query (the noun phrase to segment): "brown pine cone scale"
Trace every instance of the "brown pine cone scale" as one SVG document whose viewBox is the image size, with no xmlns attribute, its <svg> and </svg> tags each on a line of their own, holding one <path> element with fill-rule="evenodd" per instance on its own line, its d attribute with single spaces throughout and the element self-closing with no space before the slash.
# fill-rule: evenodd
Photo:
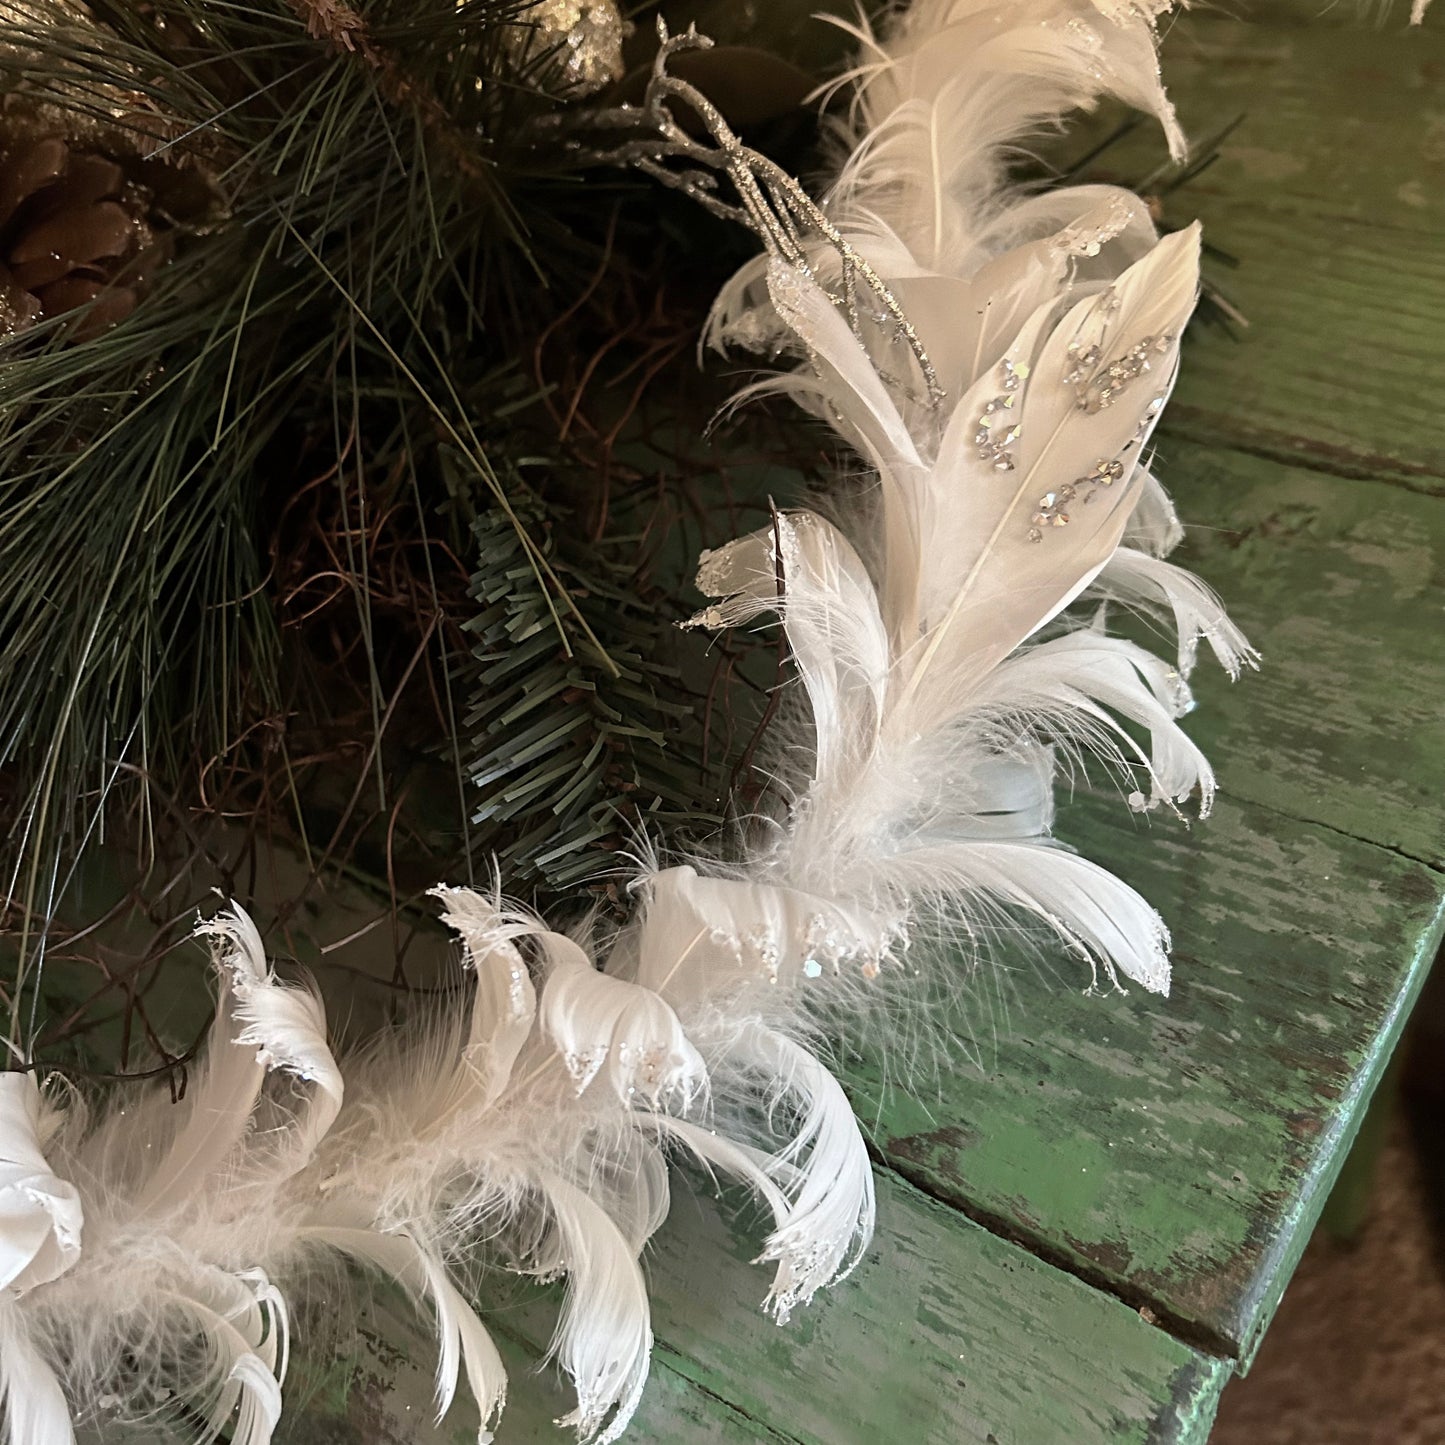
<svg viewBox="0 0 1445 1445">
<path fill-rule="evenodd" d="M 91 307 L 75 326 L 74 339 L 86 339 L 112 326 L 133 310 L 149 279 L 168 254 L 168 244 L 149 222 L 150 193 L 127 178 L 123 165 L 102 155 L 77 150 L 59 136 L 17 140 L 0 155 L 0 335 L 11 334 L 84 306 Z"/>
</svg>

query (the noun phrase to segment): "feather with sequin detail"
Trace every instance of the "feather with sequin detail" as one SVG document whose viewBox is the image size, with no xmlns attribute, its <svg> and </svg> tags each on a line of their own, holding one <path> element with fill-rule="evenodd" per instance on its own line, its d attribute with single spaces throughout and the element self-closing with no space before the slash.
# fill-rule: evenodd
<svg viewBox="0 0 1445 1445">
<path fill-rule="evenodd" d="M 971 963 L 1006 922 L 1032 921 L 1105 978 L 1168 989 L 1167 931 L 1139 893 L 1052 838 L 1056 776 L 1100 762 L 1125 778 L 1134 807 L 1178 810 L 1213 791 L 1210 766 L 1179 725 L 1200 640 L 1235 674 L 1254 655 L 1209 588 L 1166 560 L 1182 531 L 1146 455 L 1197 290 L 1198 231 L 1159 238 L 1140 200 L 1115 187 L 1077 186 L 1030 196 L 1009 183 L 1007 157 L 1023 139 L 1107 94 L 1151 112 L 1180 144 L 1153 57 L 1158 0 L 921 0 L 861 39 L 843 151 L 821 211 L 775 170 L 756 203 L 794 208 L 760 224 L 771 249 L 721 294 L 708 332 L 715 346 L 772 349 L 790 360 L 749 390 L 785 393 L 854 449 L 876 482 L 824 517 L 799 509 L 701 559 L 702 628 L 781 622 L 801 685 L 771 747 L 775 805 L 729 856 L 658 860 L 635 880 L 638 910 L 613 938 L 559 931 L 493 893 L 437 889 L 468 985 L 337 1061 L 315 991 L 277 979 L 250 918 L 234 906 L 207 925 L 220 987 L 216 1019 L 183 1101 L 158 1088 L 90 1120 L 82 1103 L 8 1074 L 0 1099 L 0 1381 L 11 1444 L 70 1445 L 72 1409 L 93 1414 L 121 1380 L 127 1414 L 183 1413 L 196 1438 L 268 1445 L 279 1417 L 292 1324 L 287 1299 L 315 1269 L 376 1275 L 397 1285 L 435 1336 L 437 1413 L 469 1389 L 487 1441 L 505 1403 L 507 1376 L 482 1314 L 478 1242 L 509 1269 L 566 1284 L 550 1352 L 572 1381 L 577 1403 L 561 1422 L 598 1445 L 622 1434 L 644 1391 L 653 1337 L 641 1254 L 669 1210 L 669 1157 L 742 1181 L 767 1209 L 765 1308 L 780 1321 L 856 1265 L 874 1229 L 876 1204 L 867 1145 L 831 1059 L 839 1027 L 888 1017 L 890 986 L 919 933 L 943 931 Z M 1121 605 L 1173 623 L 1179 638 L 1172 662 L 1108 632 L 1109 609 Z M 948 969 L 916 948 L 909 969 Z M 753 163 L 730 142 L 728 165 Z"/>
</svg>

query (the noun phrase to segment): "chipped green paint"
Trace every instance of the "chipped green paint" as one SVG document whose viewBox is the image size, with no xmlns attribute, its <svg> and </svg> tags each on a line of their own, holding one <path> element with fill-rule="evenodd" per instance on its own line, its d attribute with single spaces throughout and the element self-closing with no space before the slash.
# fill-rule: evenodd
<svg viewBox="0 0 1445 1445">
<path fill-rule="evenodd" d="M 303 1355 L 297 1362 L 300 1380 L 288 1382 L 295 1399 L 277 1436 L 277 1445 L 477 1445 L 477 1414 L 463 1387 L 444 1421 L 435 1420 L 433 1360 L 436 1340 L 418 1327 L 409 1306 L 390 1290 L 381 1289 L 373 1299 L 348 1351 L 325 1362 Z M 661 1359 L 656 1360 L 647 1398 L 637 1418 L 640 1429 L 658 1439 L 690 1445 L 784 1445 L 785 1440 L 722 1401 L 696 1388 Z M 536 1368 L 546 1338 L 520 1339 L 506 1311 L 489 1323 L 510 1377 L 506 1420 L 497 1433 L 498 1445 L 535 1441 L 559 1445 L 573 1437 L 555 1424 L 574 1404 L 555 1371 Z M 503 1286 L 503 1295 L 516 1295 L 516 1289 Z"/>
<path fill-rule="evenodd" d="M 1445 39 L 1445 18 L 1432 13 L 1422 31 L 1406 32 L 1401 11 L 1387 28 L 1360 24 L 1358 6 L 1271 2 L 1247 7 L 1243 21 L 1200 6 L 1174 23 L 1164 50 L 1164 73 L 1182 120 L 1192 135 L 1207 136 L 1238 115 L 1244 118 L 1215 163 L 1175 200 L 1180 215 L 1202 218 L 1207 239 L 1240 259 L 1240 267 L 1217 275 L 1252 324 L 1238 343 L 1209 333 L 1191 337 L 1164 431 L 1338 473 L 1389 479 L 1423 490 L 1445 492 L 1445 430 L 1438 422 L 1445 391 Z M 1143 127 L 1107 159 L 1120 175 L 1140 175 L 1159 160 L 1160 147 Z"/>
<path fill-rule="evenodd" d="M 977 1067 L 955 1054 L 932 1088 L 913 1095 L 880 1087 L 881 1063 L 865 1056 L 847 1072 L 861 1115 L 880 1119 L 876 1140 L 889 1162 L 930 1192 L 956 1203 L 1226 1354 L 1248 1356 L 1276 1302 L 1440 937 L 1441 878 L 1419 863 L 1270 811 L 1224 799 L 1208 823 L 1188 831 L 1166 822 L 1136 824 L 1118 800 L 1089 799 L 1066 813 L 1066 829 L 1093 857 L 1104 857 L 1161 908 L 1175 933 L 1175 988 L 1167 1001 L 1142 994 L 1086 996 L 1082 972 L 1073 985 L 1022 966 L 1010 982 L 1010 1021 Z M 965 999 L 958 1023 L 978 1033 Z"/>
<path fill-rule="evenodd" d="M 682 1226 L 663 1235 L 652 1264 L 659 1333 L 687 1375 L 807 1445 L 893 1440 L 929 1445 L 1040 1445 L 1040 1441 L 1203 1441 L 1227 1367 L 1150 1327 L 1137 1312 L 1073 1279 L 886 1175 L 879 1179 L 879 1236 L 851 1279 L 781 1329 L 758 1322 L 757 1309 L 764 1282 L 748 1260 L 756 1248 L 755 1228 L 740 1238 L 730 1236 L 711 1207 L 678 1203 Z"/>
<path fill-rule="evenodd" d="M 1200 706 L 1189 728 L 1215 760 L 1230 793 L 1445 867 L 1445 780 L 1441 777 L 1445 672 L 1445 588 L 1445 501 L 1397 487 L 1321 474 L 1245 455 L 1168 440 L 1161 445 L 1162 468 L 1189 518 L 1198 520 L 1183 557 L 1231 601 L 1231 609 L 1265 657 L 1263 671 L 1232 686 L 1205 662 L 1196 677 Z"/>
<path fill-rule="evenodd" d="M 760 1226 L 750 1207 L 732 1224 L 733 1195 L 721 1207 L 694 1176 L 677 1177 L 675 1209 L 647 1258 L 659 1341 L 649 1392 L 627 1439 L 669 1445 L 706 1441 L 838 1445 L 893 1441 L 922 1445 L 1079 1445 L 1095 1440 L 1130 1445 L 1203 1445 L 1229 1366 L 1158 1331 L 1132 1310 L 885 1175 L 880 1180 L 879 1241 L 850 1279 L 782 1328 L 769 1322 L 759 1309 L 769 1273 L 753 1263 Z M 443 1432 L 428 1427 L 430 1341 L 387 1300 L 366 1317 L 367 1354 L 342 1366 L 351 1388 L 322 1392 L 290 1438 L 298 1445 L 448 1445 L 474 1439 L 475 1422 L 462 1401 Z M 560 1293 L 502 1278 L 482 1291 L 481 1310 L 500 1337 L 514 1381 L 497 1443 L 562 1440 L 550 1421 L 569 1407 L 552 1371 L 528 1372 L 550 1336 Z"/>
</svg>

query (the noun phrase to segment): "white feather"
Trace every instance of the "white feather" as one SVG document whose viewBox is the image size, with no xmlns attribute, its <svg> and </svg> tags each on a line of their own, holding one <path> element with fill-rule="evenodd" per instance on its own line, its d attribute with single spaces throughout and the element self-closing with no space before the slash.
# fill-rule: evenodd
<svg viewBox="0 0 1445 1445">
<path fill-rule="evenodd" d="M 501 1358 L 488 1331 L 450 1279 L 443 1261 L 410 1234 L 334 1226 L 309 1228 L 302 1236 L 303 1242 L 332 1249 L 391 1278 L 416 1299 L 429 1299 L 435 1315 L 439 1352 L 435 1391 L 438 1421 L 448 1412 L 454 1399 L 460 1371 L 464 1368 L 470 1390 L 482 1416 L 478 1445 L 486 1445 L 492 1438 L 489 1427 L 500 1414 L 505 1402 L 507 1377 Z"/>
<path fill-rule="evenodd" d="M 618 1439 L 636 1409 L 648 1375 L 652 1338 L 647 1292 L 636 1257 L 610 1217 L 587 1194 L 559 1176 L 544 1176 L 540 1181 L 556 1232 L 558 1256 L 565 1265 L 568 1283 L 567 1295 L 552 1350 L 576 1385 L 578 1408 L 557 1422 L 575 1428 L 583 1439 L 605 1445 Z"/>
<path fill-rule="evenodd" d="M 1045 837 L 1005 840 L 927 843 L 880 864 L 878 882 L 914 896 L 931 894 L 955 900 L 995 900 L 1042 921 L 1093 966 L 1101 966 L 1112 983 L 1118 973 L 1159 994 L 1169 993 L 1168 931 L 1159 915 L 1137 892 L 1103 868 Z"/>
<path fill-rule="evenodd" d="M 787 1194 L 775 1181 L 769 1170 L 781 1172 L 778 1162 L 760 1150 L 731 1139 L 720 1133 L 685 1120 L 659 1115 L 656 1122 L 661 1133 L 684 1148 L 709 1170 L 722 1169 L 747 1184 L 771 1210 L 776 1227 L 782 1227 L 791 1217 L 791 1204 Z"/>
<path fill-rule="evenodd" d="M 692 866 L 683 865 L 658 872 L 647 880 L 647 903 L 640 935 L 639 982 L 682 1007 L 749 983 L 793 989 L 827 973 L 836 974 L 846 968 L 872 978 L 883 965 L 894 962 L 893 949 L 904 944 L 902 920 L 822 897 L 760 881 L 700 875 Z"/>
<path fill-rule="evenodd" d="M 1170 497 L 1146 465 L 1138 466 L 1138 495 L 1124 533 L 1123 543 L 1157 558 L 1164 558 L 1183 540 L 1184 530 Z"/>
<path fill-rule="evenodd" d="M 791 1206 L 787 1220 L 771 1234 L 760 1258 L 778 1262 L 780 1268 L 767 1304 L 779 1322 L 785 1321 L 794 1307 L 810 1300 L 817 1290 L 848 1274 L 870 1242 L 877 1219 L 871 1166 L 858 1123 L 839 1083 L 812 1053 L 780 1032 L 755 1025 L 745 1031 L 737 1047 L 748 1065 L 757 1069 L 772 1102 L 792 1105 L 798 1116 L 791 1139 L 764 1167 L 788 1180 Z"/>
<path fill-rule="evenodd" d="M 31 1072 L 0 1073 L 0 1399 L 3 1405 L 7 1445 L 74 1445 L 70 1412 L 56 1374 L 30 1337 L 30 1319 L 18 1303 L 22 1297 L 65 1274 L 80 1259 L 84 1222 L 83 1204 L 76 1186 L 54 1174 L 42 1151 L 40 1136 L 42 1099 L 37 1081 Z"/>
<path fill-rule="evenodd" d="M 1180 674 L 1142 648 L 1093 628 L 1073 632 L 1024 649 L 998 666 L 975 694 L 974 704 L 981 712 L 998 714 L 1058 738 L 1073 735 L 1093 751 L 1123 766 L 1130 753 L 1146 766 L 1152 782 L 1151 802 L 1180 803 L 1199 790 L 1201 817 L 1209 813 L 1214 791 L 1214 777 L 1207 761 L 1174 720 L 1191 709 L 1193 701 Z M 1151 747 L 1148 753 L 1138 747 L 1115 717 L 1130 720 L 1150 730 Z"/>
<path fill-rule="evenodd" d="M 163 1290 L 157 1300 L 190 1325 L 208 1360 L 208 1369 L 187 1393 L 187 1404 L 203 1416 L 208 1424 L 198 1439 L 207 1443 L 228 1429 L 234 1445 L 268 1445 L 282 1410 L 280 1384 L 272 1365 L 263 1355 L 270 1330 L 284 1331 L 284 1322 L 275 1322 L 261 1299 L 246 1292 L 241 1282 L 214 1270 L 198 1274 L 187 1289 Z"/>
<path fill-rule="evenodd" d="M 54 1369 L 32 1342 L 24 1314 L 8 1301 L 0 1301 L 0 1402 L 3 1412 L 6 1445 L 73 1445 L 75 1440 L 69 1407 Z"/>
<path fill-rule="evenodd" d="M 1245 667 L 1257 667 L 1258 655 L 1237 626 L 1230 621 L 1218 596 L 1208 585 L 1189 572 L 1134 546 L 1119 546 L 1099 574 L 1091 590 L 1096 595 L 1112 599 L 1156 617 L 1172 618 L 1177 638 L 1179 671 L 1186 677 L 1194 670 L 1199 639 L 1203 639 L 1233 681 Z"/>
<path fill-rule="evenodd" d="M 33 1073 L 0 1072 L 0 1291 L 19 1296 L 61 1275 L 80 1258 L 84 1220 L 84 1207 L 75 1185 L 54 1175 L 40 1146 L 41 1091 Z"/>
<path fill-rule="evenodd" d="M 461 936 L 476 985 L 464 1062 L 474 1078 L 467 1083 L 479 1091 L 481 1109 L 489 1108 L 505 1089 L 513 1067 L 532 1030 L 536 1009 L 536 995 L 529 973 L 514 940 L 531 929 L 471 889 L 441 887 L 432 891 L 447 904 L 442 919 Z"/>
<path fill-rule="evenodd" d="M 961 696 L 959 682 L 978 677 L 1067 606 L 1106 562 L 1123 535 L 1137 490 L 1132 484 L 1137 459 L 1174 379 L 1179 338 L 1197 295 L 1198 231 L 1194 227 L 1164 239 L 1107 293 L 1079 302 L 1058 319 L 1042 308 L 1010 347 L 998 373 L 976 382 L 951 415 L 934 464 L 926 474 L 908 466 L 883 472 L 885 517 L 901 511 L 904 519 L 888 531 L 920 537 L 911 557 L 892 549 L 884 613 L 895 638 L 911 646 L 905 662 L 908 677 L 899 706 L 923 709 L 925 727 L 938 725 Z M 1110 369 L 1146 368 L 1131 379 L 1111 384 Z M 1053 503 L 1058 498 L 1055 524 L 1033 520 Z M 979 455 L 1002 444 L 1009 465 Z M 1113 480 L 1091 480 L 1113 465 L 1121 469 Z"/>
<path fill-rule="evenodd" d="M 847 233 L 863 218 L 882 220 L 927 270 L 964 277 L 978 264 L 977 238 L 1012 199 L 1005 172 L 1009 150 L 1030 135 L 1056 125 L 1067 111 L 1089 107 L 1100 94 L 1110 94 L 1159 118 L 1176 159 L 1184 153 L 1183 137 L 1159 82 L 1151 15 L 1137 5 L 1093 5 L 1087 0 L 917 0 L 894 20 L 886 41 L 860 31 L 871 57 L 857 67 L 851 150 L 828 197 L 828 211 Z"/>
<path fill-rule="evenodd" d="M 697 579 L 698 590 L 720 601 L 691 620 L 688 626 L 736 627 L 767 611 L 785 615 L 792 656 L 807 689 L 818 750 L 837 748 L 841 756 L 819 757 L 820 771 L 843 765 L 875 734 L 883 712 L 890 660 L 888 638 L 871 580 L 856 552 L 837 530 L 813 512 L 779 513 L 773 526 L 701 557 Z"/>
<path fill-rule="evenodd" d="M 537 936 L 546 964 L 539 1013 L 542 1028 L 557 1046 L 581 1094 L 603 1070 L 619 1099 L 626 1103 L 635 1092 L 655 1104 L 664 1095 L 675 1095 L 683 1111 L 706 1088 L 706 1069 L 671 1007 L 649 988 L 599 971 L 578 944 L 562 935 L 541 930 Z"/>
<path fill-rule="evenodd" d="M 230 910 L 200 925 L 197 934 L 216 939 L 215 966 L 222 979 L 222 989 L 202 1068 L 177 1112 L 181 1118 L 171 1142 L 138 1191 L 136 1208 L 157 1213 L 177 1206 L 212 1183 L 224 1169 L 236 1168 L 268 1070 L 290 1074 L 312 1086 L 306 1099 L 262 1166 L 273 1182 L 305 1166 L 340 1110 L 343 1092 L 342 1077 L 326 1042 L 324 1009 L 313 989 L 281 985 L 268 965 L 260 936 L 248 914 L 233 903 Z"/>
</svg>

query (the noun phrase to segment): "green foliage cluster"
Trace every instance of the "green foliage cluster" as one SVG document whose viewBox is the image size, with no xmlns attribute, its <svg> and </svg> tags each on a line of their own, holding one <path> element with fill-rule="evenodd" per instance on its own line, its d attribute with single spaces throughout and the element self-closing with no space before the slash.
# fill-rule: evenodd
<svg viewBox="0 0 1445 1445">
<path fill-rule="evenodd" d="M 192 854 L 244 898 L 247 886 L 211 844 L 214 829 L 245 827 L 247 867 L 280 837 L 302 858 L 309 889 L 331 875 L 380 880 L 393 914 L 434 880 L 499 872 L 506 887 L 548 907 L 588 886 L 606 897 L 618 849 L 716 830 L 753 757 L 775 674 L 773 654 L 678 632 L 697 549 L 766 522 L 769 500 L 786 505 L 822 459 L 808 429 L 760 418 L 705 436 L 737 376 L 700 377 L 692 359 L 704 312 L 719 284 L 757 245 L 679 195 L 596 160 L 556 119 L 580 113 L 557 89 L 556 56 L 529 39 L 532 0 L 0 0 L 0 166 L 44 134 L 110 157 L 147 188 L 169 256 L 131 316 L 91 335 L 63 316 L 0 341 L 0 862 L 21 968 L 8 992 L 14 1042 L 29 1049 L 44 996 L 40 969 L 79 858 L 96 843 L 132 857 L 139 887 L 175 914 L 147 914 L 161 943 L 100 970 L 126 1021 L 156 955 L 186 921 L 197 894 L 160 869 Z M 677 61 L 753 144 L 806 177 L 818 131 L 802 97 L 846 56 L 848 36 L 813 18 L 817 0 L 665 0 L 673 31 L 694 22 L 719 45 Z M 623 79 L 597 102 L 639 101 L 655 41 L 652 0 L 633 11 Z"/>
<path fill-rule="evenodd" d="M 204 215 L 173 216 L 173 255 L 135 312 L 115 328 L 86 337 L 64 316 L 0 341 L 0 785 L 4 791 L 3 876 L 23 966 L 9 998 L 15 1020 L 34 1013 L 38 980 L 25 972 L 86 845 L 124 843 L 145 870 L 166 839 L 216 819 L 258 818 L 297 837 L 308 858 L 392 872 L 395 839 L 417 839 L 415 873 L 443 877 L 499 856 L 510 887 L 547 894 L 596 874 L 598 847 L 625 843 L 635 828 L 713 826 L 717 790 L 702 782 L 704 718 L 678 663 L 679 568 L 665 594 L 647 575 L 634 498 L 668 486 L 666 459 L 620 466 L 646 384 L 666 367 L 686 372 L 705 301 L 751 243 L 643 180 L 579 165 L 541 124 L 560 108 L 546 51 L 526 46 L 527 0 L 189 0 L 9 0 L 0 10 L 0 151 L 52 132 L 126 162 L 189 177 L 208 197 Z M 688 384 L 653 406 L 692 408 L 670 431 L 697 438 L 725 389 Z M 693 511 L 724 505 L 726 467 L 714 463 L 714 496 Z M 580 401 L 615 383 L 590 425 Z"/>
<path fill-rule="evenodd" d="M 503 877 L 513 881 L 542 877 L 561 890 L 617 871 L 610 855 L 627 850 L 637 829 L 654 836 L 679 827 L 721 823 L 705 813 L 704 770 L 698 751 L 696 708 L 676 667 L 668 666 L 672 604 L 653 587 L 622 584 L 636 538 L 610 535 L 584 562 L 560 560 L 555 539 L 567 522 L 533 498 L 522 509 L 526 536 L 538 541 L 579 610 L 559 616 L 520 540 L 522 533 L 494 509 L 479 515 L 473 524 L 477 559 L 472 591 L 477 610 L 466 626 L 483 680 L 462 723 L 478 805 L 473 822 L 502 834 L 498 857 Z"/>
</svg>

